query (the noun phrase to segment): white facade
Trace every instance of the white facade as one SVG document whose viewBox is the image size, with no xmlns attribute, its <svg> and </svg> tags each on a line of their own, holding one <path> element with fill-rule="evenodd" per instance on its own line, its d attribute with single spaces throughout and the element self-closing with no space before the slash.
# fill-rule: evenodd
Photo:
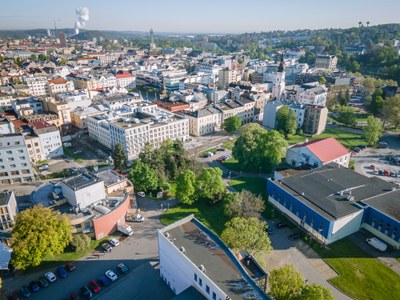
<svg viewBox="0 0 400 300">
<path fill-rule="evenodd" d="M 275 80 L 273 84 L 272 91 L 272 99 L 274 100 L 278 100 L 282 98 L 284 94 L 285 90 L 285 71 L 281 71 L 283 72 L 277 72 L 276 77 L 275 75 Z"/>
<path fill-rule="evenodd" d="M 302 105 L 289 105 L 289 109 L 295 113 L 296 117 L 296 128 L 302 128 L 304 121 L 305 111 L 305 107 Z"/>
<path fill-rule="evenodd" d="M 222 113 L 216 109 L 212 108 L 206 108 L 186 115 L 189 120 L 189 131 L 190 135 L 195 136 L 201 136 L 221 130 L 222 120 Z"/>
<path fill-rule="evenodd" d="M 0 135 L 10 134 L 15 133 L 15 131 L 14 126 L 12 122 L 6 118 L 1 118 L 0 116 Z"/>
<path fill-rule="evenodd" d="M 49 94 L 51 95 L 55 95 L 60 93 L 73 92 L 75 89 L 73 81 L 66 80 L 62 78 L 58 79 L 52 80 L 49 80 L 48 86 Z"/>
<path fill-rule="evenodd" d="M 263 123 L 262 121 L 263 126 L 265 126 L 269 128 L 275 128 L 276 123 L 276 119 L 277 111 L 286 103 L 284 103 L 280 101 L 271 101 L 273 102 L 269 102 L 264 106 Z"/>
<path fill-rule="evenodd" d="M 327 94 L 327 89 L 323 86 L 318 86 L 313 88 L 302 90 L 301 89 L 297 92 L 296 96 L 296 100 L 301 104 L 315 105 L 319 106 L 324 107 L 326 106 Z"/>
<path fill-rule="evenodd" d="M 43 112 L 43 102 L 34 98 L 26 98 L 28 99 L 17 100 L 13 100 L 11 104 L 13 109 L 17 115 L 18 117 L 25 116 L 26 116 Z"/>
<path fill-rule="evenodd" d="M 27 76 L 23 78 L 25 82 L 29 88 L 30 94 L 34 96 L 45 96 L 47 93 L 47 86 L 48 82 L 46 76 Z"/>
<path fill-rule="evenodd" d="M 56 126 L 52 125 L 53 126 L 47 126 L 44 128 L 39 128 L 33 127 L 34 133 L 38 136 L 42 154 L 44 158 L 42 159 L 49 159 L 60 156 L 64 155 L 60 133 Z"/>
<path fill-rule="evenodd" d="M 33 181 L 34 180 L 34 176 L 28 154 L 24 139 L 22 134 L 7 134 L 0 136 L 0 184 L 8 184 Z"/>
</svg>

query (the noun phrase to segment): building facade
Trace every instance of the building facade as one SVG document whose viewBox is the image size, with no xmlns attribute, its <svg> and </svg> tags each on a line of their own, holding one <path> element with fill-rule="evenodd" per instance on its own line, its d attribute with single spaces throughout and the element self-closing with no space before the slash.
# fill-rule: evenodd
<svg viewBox="0 0 400 300">
<path fill-rule="evenodd" d="M 314 106 L 306 106 L 305 113 L 303 129 L 305 133 L 314 134 L 318 135 L 325 131 L 327 121 L 328 113 L 328 108 L 326 107 Z"/>
<path fill-rule="evenodd" d="M 9 192 L 4 191 L 6 192 L 0 192 L 0 231 L 9 231 L 11 230 L 15 220 L 15 218 L 18 212 L 18 208 L 14 192 L 13 191 Z"/>
</svg>

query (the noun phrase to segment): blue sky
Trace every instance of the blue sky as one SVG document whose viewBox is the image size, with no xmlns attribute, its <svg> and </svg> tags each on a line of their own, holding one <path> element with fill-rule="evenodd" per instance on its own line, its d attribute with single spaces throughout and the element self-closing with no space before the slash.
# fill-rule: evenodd
<svg viewBox="0 0 400 300">
<path fill-rule="evenodd" d="M 4 0 L 1 6 L 0 15 L 0 29 L 19 29 L 52 28 L 55 19 L 58 28 L 72 28 L 76 19 L 75 8 L 86 5 L 90 11 L 90 19 L 86 26 L 86 29 L 148 31 L 151 27 L 156 32 L 207 32 L 234 33 L 267 31 L 280 29 L 287 30 L 310 28 L 344 28 L 358 26 L 358 21 L 370 21 L 371 25 L 390 23 L 399 23 L 400 0 L 289 0 L 197 0 L 154 0 L 150 1 L 124 0 L 105 1 L 101 0 Z"/>
</svg>

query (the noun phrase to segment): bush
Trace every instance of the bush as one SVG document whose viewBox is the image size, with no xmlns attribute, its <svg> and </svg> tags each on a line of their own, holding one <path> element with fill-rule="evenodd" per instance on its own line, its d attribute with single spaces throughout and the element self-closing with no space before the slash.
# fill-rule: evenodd
<svg viewBox="0 0 400 300">
<path fill-rule="evenodd" d="M 71 243 L 72 247 L 73 247 L 75 252 L 81 252 L 87 249 L 90 245 L 91 238 L 89 237 L 85 234 L 81 234 L 73 236 Z"/>
</svg>

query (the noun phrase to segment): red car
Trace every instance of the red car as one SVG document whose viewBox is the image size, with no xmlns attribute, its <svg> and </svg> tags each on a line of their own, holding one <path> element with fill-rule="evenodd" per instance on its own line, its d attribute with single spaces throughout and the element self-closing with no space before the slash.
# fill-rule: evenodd
<svg viewBox="0 0 400 300">
<path fill-rule="evenodd" d="M 100 292 L 101 288 L 98 283 L 94 280 L 92 280 L 88 283 L 88 287 L 95 293 L 96 293 Z"/>
<path fill-rule="evenodd" d="M 370 165 L 370 169 L 373 170 L 375 170 L 375 166 L 374 165 Z"/>
</svg>

